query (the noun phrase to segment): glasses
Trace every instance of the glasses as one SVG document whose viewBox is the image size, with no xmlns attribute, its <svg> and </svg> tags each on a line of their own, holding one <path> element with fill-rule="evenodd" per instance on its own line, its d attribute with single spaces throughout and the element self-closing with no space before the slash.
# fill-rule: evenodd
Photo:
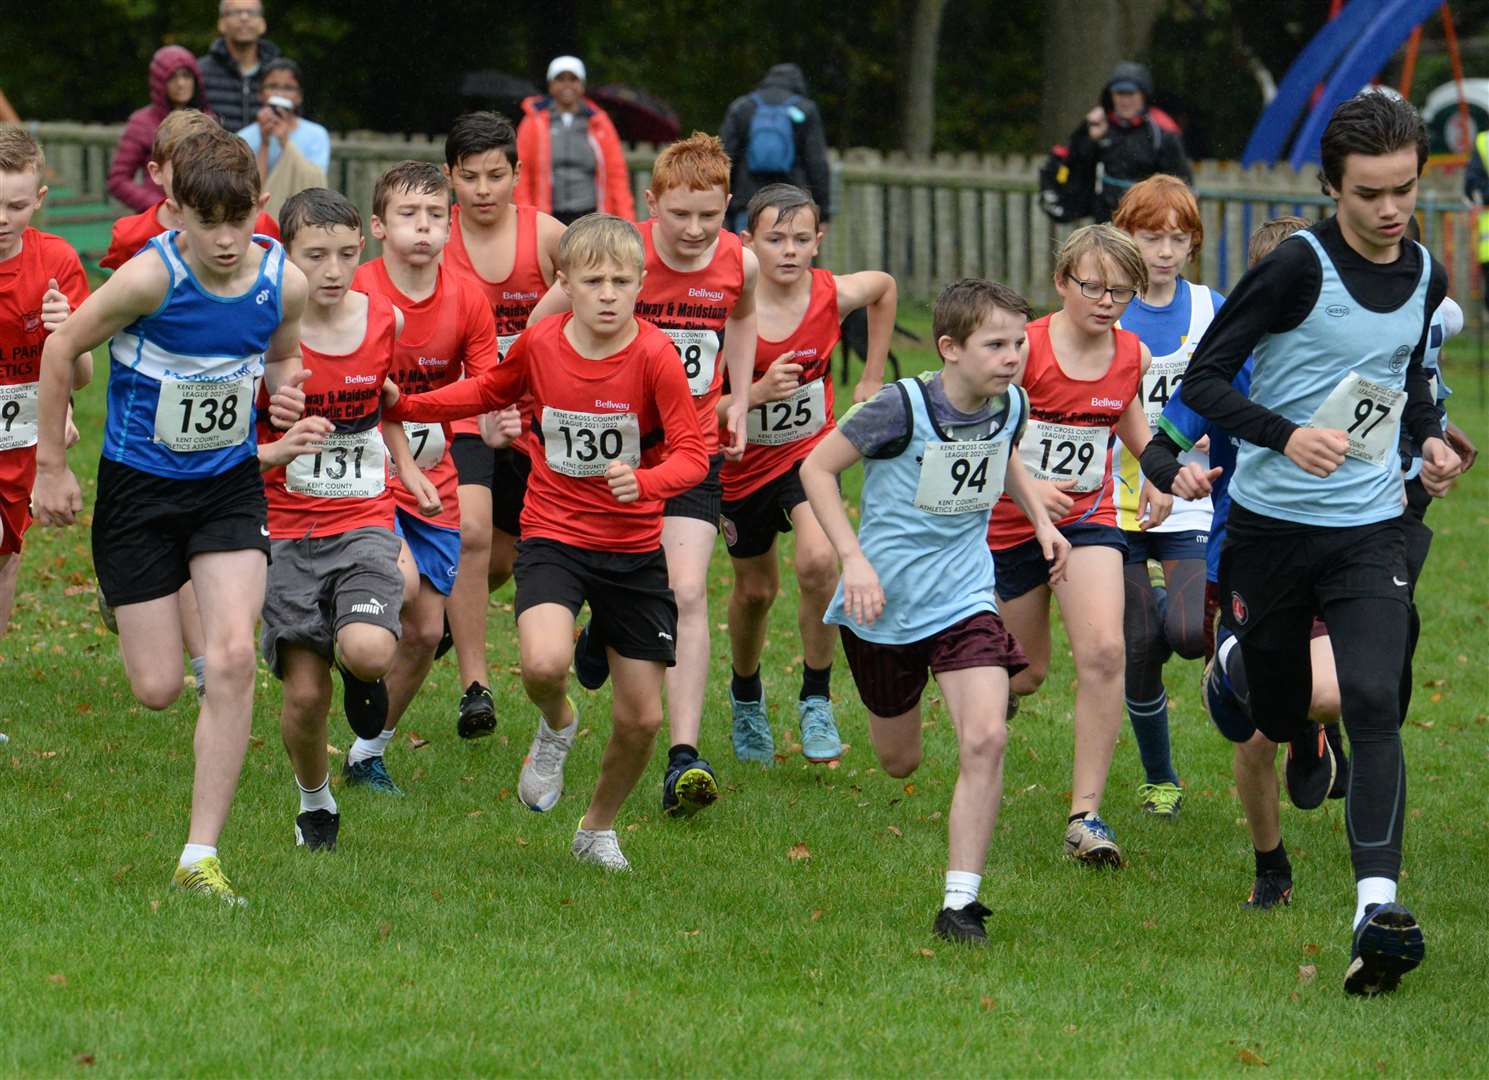
<svg viewBox="0 0 1489 1080">
<path fill-rule="evenodd" d="M 226 8 L 220 9 L 220 17 L 225 18 L 254 19 L 262 17 L 263 10 L 260 6 L 251 8 Z"/>
<path fill-rule="evenodd" d="M 1137 290 L 1129 287 L 1125 288 L 1107 287 L 1098 282 L 1089 282 L 1071 277 L 1070 280 L 1078 285 L 1083 296 L 1091 300 L 1100 300 L 1104 294 L 1109 294 L 1114 304 L 1122 305 L 1131 302 L 1137 294 Z"/>
</svg>

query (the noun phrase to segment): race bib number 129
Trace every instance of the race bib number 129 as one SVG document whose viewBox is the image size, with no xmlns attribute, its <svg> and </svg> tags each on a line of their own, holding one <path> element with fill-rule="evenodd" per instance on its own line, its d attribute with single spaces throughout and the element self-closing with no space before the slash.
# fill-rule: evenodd
<svg viewBox="0 0 1489 1080">
<path fill-rule="evenodd" d="M 1035 478 L 1053 482 L 1074 481 L 1072 491 L 1083 494 L 1100 488 L 1105 472 L 1105 455 L 1109 434 L 1107 428 L 1056 424 L 1030 419 L 1020 446 L 1022 461 Z"/>
<path fill-rule="evenodd" d="M 415 463 L 421 471 L 427 471 L 438 465 L 445 455 L 446 442 L 443 425 L 405 421 L 403 427 Z"/>
</svg>

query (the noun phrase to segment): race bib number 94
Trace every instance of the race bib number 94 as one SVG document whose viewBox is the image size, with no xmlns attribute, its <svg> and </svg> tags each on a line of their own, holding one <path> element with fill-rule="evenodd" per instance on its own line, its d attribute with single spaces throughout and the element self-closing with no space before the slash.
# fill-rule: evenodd
<svg viewBox="0 0 1489 1080">
<path fill-rule="evenodd" d="M 1105 452 L 1109 436 L 1106 428 L 1054 424 L 1037 420 L 1029 420 L 1020 449 L 1024 464 L 1035 478 L 1052 482 L 1075 481 L 1072 491 L 1082 493 L 1093 491 L 1100 487 L 1105 471 Z"/>
<path fill-rule="evenodd" d="M 0 451 L 20 449 L 33 446 L 37 444 L 38 383 L 0 386 Z"/>
<path fill-rule="evenodd" d="M 1000 439 L 994 443 L 987 440 L 927 443 L 923 447 L 922 460 L 914 506 L 932 514 L 950 515 L 989 510 L 1002 494 L 1007 466 L 1009 442 Z"/>
<path fill-rule="evenodd" d="M 1379 466 L 1384 464 L 1397 447 L 1400 417 L 1408 394 L 1403 390 L 1395 390 L 1365 379 L 1352 371 L 1341 379 L 1309 421 L 1311 427 L 1344 430 L 1350 439 L 1346 456 Z"/>
<path fill-rule="evenodd" d="M 543 408 L 542 429 L 547 464 L 554 472 L 571 477 L 602 476 L 612 464 L 621 463 L 635 467 L 640 464 L 640 442 L 639 421 L 634 413 L 599 414 Z"/>
<path fill-rule="evenodd" d="M 416 465 L 424 472 L 437 466 L 446 454 L 446 440 L 443 428 L 440 424 L 432 424 L 404 421 L 403 427 Z"/>
<path fill-rule="evenodd" d="M 318 452 L 302 454 L 294 459 L 286 469 L 286 488 L 292 492 L 323 498 L 373 498 L 385 491 L 386 455 L 380 431 L 375 427 L 363 432 L 329 435 Z"/>
<path fill-rule="evenodd" d="M 692 396 L 697 397 L 706 395 L 713 385 L 720 344 L 717 332 L 705 329 L 666 329 L 666 333 L 672 341 L 679 354 Z"/>
<path fill-rule="evenodd" d="M 825 380 L 817 379 L 797 389 L 790 397 L 782 400 L 764 403 L 751 409 L 748 414 L 747 440 L 750 444 L 768 446 L 784 445 L 808 438 L 821 430 L 826 423 Z"/>
<path fill-rule="evenodd" d="M 250 377 L 235 380 L 209 381 L 166 379 L 161 382 L 155 418 L 155 441 L 178 453 L 213 451 L 241 445 L 248 437 L 252 414 L 251 403 L 254 382 Z"/>
</svg>

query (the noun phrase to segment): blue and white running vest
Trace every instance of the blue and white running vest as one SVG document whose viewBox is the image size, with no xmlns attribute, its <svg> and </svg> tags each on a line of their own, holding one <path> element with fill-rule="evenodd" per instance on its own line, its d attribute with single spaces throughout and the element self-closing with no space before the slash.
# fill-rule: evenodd
<svg viewBox="0 0 1489 1080">
<path fill-rule="evenodd" d="M 162 305 L 115 335 L 110 344 L 111 361 L 103 457 L 144 472 L 175 479 L 198 479 L 221 474 L 256 454 L 254 397 L 256 382 L 263 374 L 266 349 L 282 318 L 281 289 L 285 251 L 274 239 L 256 235 L 247 257 L 262 251 L 261 269 L 251 289 L 236 297 L 222 297 L 203 289 L 181 256 L 172 231 L 153 238 L 149 244 L 165 263 L 171 282 Z"/>
<path fill-rule="evenodd" d="M 1343 464 L 1326 479 L 1310 475 L 1279 452 L 1244 441 L 1239 442 L 1237 468 L 1230 490 L 1234 502 L 1255 513 L 1290 522 L 1329 527 L 1357 526 L 1391 519 L 1402 514 L 1403 479 L 1398 445 L 1408 363 L 1423 333 L 1432 263 L 1426 249 L 1421 249 L 1422 273 L 1411 298 L 1393 313 L 1369 311 L 1351 295 L 1321 243 L 1309 231 L 1299 231 L 1283 243 L 1309 243 L 1315 250 L 1322 272 L 1320 293 L 1314 308 L 1299 327 L 1284 334 L 1264 336 L 1255 348 L 1250 399 L 1300 425 L 1345 430 L 1350 436 L 1350 451 Z"/>
<path fill-rule="evenodd" d="M 896 384 L 904 397 L 911 423 L 908 443 L 896 457 L 865 459 L 859 535 L 860 547 L 878 575 L 886 600 L 884 612 L 872 626 L 860 626 L 845 613 L 841 578 L 823 621 L 846 625 L 861 639 L 884 644 L 906 644 L 924 639 L 981 611 L 995 612 L 994 566 L 987 539 L 989 515 L 1004 488 L 1005 471 L 1014 436 L 1027 418 L 1027 400 L 1021 387 L 1009 386 L 1002 414 L 993 418 L 987 437 L 953 441 L 932 417 L 928 388 L 917 378 L 905 378 Z"/>
</svg>

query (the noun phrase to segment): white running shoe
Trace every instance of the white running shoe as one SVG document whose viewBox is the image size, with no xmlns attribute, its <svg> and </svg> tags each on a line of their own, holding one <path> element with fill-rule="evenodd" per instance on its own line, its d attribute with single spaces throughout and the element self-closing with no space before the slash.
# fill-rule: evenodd
<svg viewBox="0 0 1489 1080">
<path fill-rule="evenodd" d="M 540 715 L 538 729 L 521 769 L 518 785 L 518 797 L 530 809 L 537 812 L 547 812 L 555 806 L 563 792 L 563 767 L 579 726 L 579 713 L 573 702 L 569 700 L 573 723 L 556 733 Z"/>
<path fill-rule="evenodd" d="M 582 820 L 576 831 L 571 851 L 580 862 L 593 863 L 611 871 L 629 871 L 631 867 L 620 848 L 615 830 L 590 830 L 582 829 Z"/>
</svg>

